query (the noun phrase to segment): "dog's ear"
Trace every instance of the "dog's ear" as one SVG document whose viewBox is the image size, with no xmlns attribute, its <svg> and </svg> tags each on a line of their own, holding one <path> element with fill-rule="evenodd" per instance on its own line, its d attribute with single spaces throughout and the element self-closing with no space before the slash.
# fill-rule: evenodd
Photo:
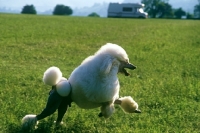
<svg viewBox="0 0 200 133">
<path fill-rule="evenodd" d="M 110 58 L 108 58 L 108 57 L 104 59 L 100 68 L 100 72 L 104 74 L 108 74 L 110 72 L 112 65 L 113 61 L 112 60 L 114 59 Z"/>
<path fill-rule="evenodd" d="M 108 56 L 108 57 L 104 59 L 100 68 L 100 72 L 104 74 L 109 74 L 111 71 L 111 69 L 115 69 L 118 73 L 119 62 L 114 58 Z"/>
</svg>

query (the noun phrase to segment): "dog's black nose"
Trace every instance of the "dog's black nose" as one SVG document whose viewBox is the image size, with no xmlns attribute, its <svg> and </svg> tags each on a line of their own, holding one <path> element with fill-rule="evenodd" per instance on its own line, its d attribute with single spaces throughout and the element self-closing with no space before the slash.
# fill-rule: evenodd
<svg viewBox="0 0 200 133">
<path fill-rule="evenodd" d="M 133 70 L 137 68 L 136 66 L 130 63 L 127 63 L 124 68 L 127 68 Z"/>
<path fill-rule="evenodd" d="M 132 65 L 132 68 L 133 70 L 137 68 L 137 66 Z"/>
<path fill-rule="evenodd" d="M 141 113 L 141 110 L 137 109 L 133 112 L 136 113 Z"/>
</svg>

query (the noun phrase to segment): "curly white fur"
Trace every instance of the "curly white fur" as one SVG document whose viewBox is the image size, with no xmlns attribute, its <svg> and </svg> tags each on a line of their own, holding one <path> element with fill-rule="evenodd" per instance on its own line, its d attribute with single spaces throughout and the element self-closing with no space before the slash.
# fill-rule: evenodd
<svg viewBox="0 0 200 133">
<path fill-rule="evenodd" d="M 112 56 L 113 57 L 117 58 L 117 59 L 122 61 L 126 60 L 129 61 L 128 55 L 127 54 L 125 50 L 120 46 L 116 44 L 108 43 L 107 44 L 102 46 L 95 54 L 95 56 L 103 54 L 108 54 Z"/>
<path fill-rule="evenodd" d="M 89 109 L 99 107 L 103 105 L 105 107 L 102 107 L 101 112 L 106 115 L 103 116 L 107 118 L 114 112 L 114 106 L 113 104 L 116 99 L 119 98 L 119 89 L 120 87 L 117 75 L 119 68 L 121 62 L 129 62 L 129 60 L 128 56 L 123 48 L 115 44 L 108 43 L 100 48 L 94 55 L 90 56 L 83 61 L 80 66 L 79 66 L 74 70 L 69 78 L 69 81 L 72 86 L 72 100 L 80 107 L 85 109 Z"/>
<path fill-rule="evenodd" d="M 62 73 L 58 67 L 53 66 L 53 67 L 48 68 L 44 73 L 43 78 L 44 83 L 51 86 L 56 85 L 56 87 L 58 94 L 60 94 L 62 96 L 68 96 L 71 90 L 71 87 L 67 79 L 63 77 L 62 78 Z"/>
</svg>

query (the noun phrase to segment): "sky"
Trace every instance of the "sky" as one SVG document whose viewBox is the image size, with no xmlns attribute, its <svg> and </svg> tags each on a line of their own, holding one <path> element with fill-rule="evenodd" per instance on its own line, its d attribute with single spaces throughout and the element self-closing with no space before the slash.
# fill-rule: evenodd
<svg viewBox="0 0 200 133">
<path fill-rule="evenodd" d="M 7 7 L 13 9 L 19 9 L 17 8 L 22 7 L 27 4 L 33 4 L 36 8 L 40 10 L 44 9 L 45 10 L 54 8 L 57 4 L 63 4 L 71 7 L 72 8 L 77 8 L 75 7 L 79 8 L 88 6 L 88 7 L 92 6 L 96 3 L 100 3 L 107 2 L 107 3 L 112 2 L 123 2 L 123 0 L 0 0 L 0 7 Z"/>
<path fill-rule="evenodd" d="M 118 3 L 127 2 L 138 3 L 142 0 L 0 0 L 0 8 L 5 8 L 13 10 L 21 10 L 25 5 L 30 4 L 28 5 L 33 4 L 36 8 L 36 10 L 43 11 L 55 9 L 53 8 L 58 4 L 63 4 L 71 7 L 72 9 L 75 8 L 91 7 L 92 6 L 96 3 L 101 3 L 120 2 Z M 187 10 L 192 7 L 196 4 L 198 0 L 169 0 L 169 3 L 173 5 L 173 7 L 180 7 L 180 5 L 184 5 L 185 8 L 189 8 L 184 10 Z"/>
</svg>

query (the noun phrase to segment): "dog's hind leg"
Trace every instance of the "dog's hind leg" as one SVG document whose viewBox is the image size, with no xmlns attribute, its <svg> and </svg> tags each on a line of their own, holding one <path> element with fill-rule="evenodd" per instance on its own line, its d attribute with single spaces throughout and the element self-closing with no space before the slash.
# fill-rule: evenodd
<svg viewBox="0 0 200 133">
<path fill-rule="evenodd" d="M 48 116 L 52 114 L 57 110 L 63 99 L 63 97 L 59 95 L 56 91 L 57 90 L 52 90 L 50 93 L 50 95 L 47 102 L 45 109 L 38 115 L 36 116 L 37 120 L 39 120 L 43 119 Z"/>
<path fill-rule="evenodd" d="M 45 118 L 46 117 L 52 114 L 57 110 L 63 99 L 63 97 L 58 94 L 54 88 L 50 93 L 45 109 L 38 115 L 25 115 L 27 116 L 23 117 L 22 122 L 22 129 L 28 130 L 36 125 L 37 121 L 38 121 Z"/>
<path fill-rule="evenodd" d="M 71 103 L 72 101 L 70 96 L 68 96 L 64 98 L 60 104 L 58 108 L 58 116 L 56 121 L 56 125 L 60 125 L 64 115 L 66 112 L 69 106 L 70 107 L 71 107 Z"/>
</svg>

